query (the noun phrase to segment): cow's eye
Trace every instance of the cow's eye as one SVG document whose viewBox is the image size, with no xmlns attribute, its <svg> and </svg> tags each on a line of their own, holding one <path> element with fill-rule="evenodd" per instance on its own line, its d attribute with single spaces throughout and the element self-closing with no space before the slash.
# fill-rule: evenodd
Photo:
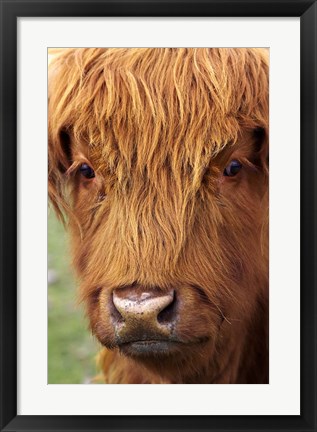
<svg viewBox="0 0 317 432">
<path fill-rule="evenodd" d="M 241 169 L 242 168 L 242 164 L 238 161 L 236 160 L 232 160 L 227 166 L 224 171 L 223 175 L 226 176 L 232 177 L 236 175 Z"/>
<path fill-rule="evenodd" d="M 85 177 L 85 178 L 90 179 L 95 177 L 95 173 L 94 171 L 88 164 L 84 163 L 80 166 L 79 172 Z"/>
</svg>

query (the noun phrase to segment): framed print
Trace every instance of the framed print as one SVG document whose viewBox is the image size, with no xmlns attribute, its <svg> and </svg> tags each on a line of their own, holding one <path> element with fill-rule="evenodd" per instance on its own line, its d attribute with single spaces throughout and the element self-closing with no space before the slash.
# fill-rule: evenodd
<svg viewBox="0 0 317 432">
<path fill-rule="evenodd" d="M 282 2 L 243 1 L 169 2 L 73 1 L 58 3 L 45 0 L 39 3 L 1 0 L 1 431 L 57 430 L 316 430 L 316 303 L 315 299 L 316 101 L 316 2 L 295 0 Z M 76 291 L 68 289 L 66 297 L 56 297 L 59 289 L 53 272 L 49 273 L 50 285 L 47 290 L 47 272 L 57 264 L 50 247 L 61 241 L 47 220 L 47 194 L 58 216 L 66 216 L 76 277 L 86 313 L 71 329 Z M 86 368 L 85 358 L 93 362 L 100 345 L 81 345 L 89 327 L 102 348 L 98 370 Z M 56 253 L 68 275 L 73 273 L 63 242 Z M 59 283 L 64 292 L 68 282 Z"/>
</svg>

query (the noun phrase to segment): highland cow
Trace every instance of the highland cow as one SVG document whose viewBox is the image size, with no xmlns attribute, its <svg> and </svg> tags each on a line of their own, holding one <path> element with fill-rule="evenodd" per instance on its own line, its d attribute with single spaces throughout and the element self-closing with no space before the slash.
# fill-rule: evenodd
<svg viewBox="0 0 317 432">
<path fill-rule="evenodd" d="M 99 359 L 106 383 L 268 383 L 268 58 L 265 49 L 189 48 L 85 48 L 62 50 L 54 56 L 49 71 L 49 195 L 57 213 L 65 222 L 70 234 L 75 269 L 80 281 L 80 296 L 86 307 L 91 330 L 103 346 Z"/>
</svg>

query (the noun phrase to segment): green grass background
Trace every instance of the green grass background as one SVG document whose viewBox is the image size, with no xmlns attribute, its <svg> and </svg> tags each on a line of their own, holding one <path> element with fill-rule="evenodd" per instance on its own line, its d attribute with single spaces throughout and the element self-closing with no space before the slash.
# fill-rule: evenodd
<svg viewBox="0 0 317 432">
<path fill-rule="evenodd" d="M 56 276 L 51 284 L 48 284 L 48 384 L 65 384 L 88 383 L 98 374 L 95 363 L 95 357 L 99 350 L 99 346 L 88 329 L 88 322 L 84 314 L 83 307 L 77 304 L 77 289 L 75 280 L 72 273 L 67 237 L 64 227 L 56 218 L 53 211 L 49 208 L 48 227 L 48 269 Z"/>
</svg>

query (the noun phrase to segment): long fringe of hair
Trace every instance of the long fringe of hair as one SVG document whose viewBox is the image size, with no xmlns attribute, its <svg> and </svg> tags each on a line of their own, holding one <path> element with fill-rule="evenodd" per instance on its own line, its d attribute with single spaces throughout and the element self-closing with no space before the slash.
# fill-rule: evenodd
<svg viewBox="0 0 317 432">
<path fill-rule="evenodd" d="M 261 128 L 267 132 L 268 118 L 268 55 L 265 49 L 189 48 L 93 48 L 89 49 L 66 49 L 55 52 L 49 68 L 49 193 L 51 201 L 60 215 L 71 211 L 65 198 L 65 175 L 72 162 L 72 155 L 67 140 L 70 134 L 76 142 L 86 142 L 91 159 L 101 150 L 102 158 L 97 161 L 99 171 L 116 172 L 118 181 L 124 182 L 133 166 L 141 170 L 146 166 L 154 181 L 159 178 L 161 167 L 168 163 L 177 180 L 185 166 L 191 167 L 197 185 L 207 162 L 227 145 L 236 141 L 241 130 Z"/>
</svg>

